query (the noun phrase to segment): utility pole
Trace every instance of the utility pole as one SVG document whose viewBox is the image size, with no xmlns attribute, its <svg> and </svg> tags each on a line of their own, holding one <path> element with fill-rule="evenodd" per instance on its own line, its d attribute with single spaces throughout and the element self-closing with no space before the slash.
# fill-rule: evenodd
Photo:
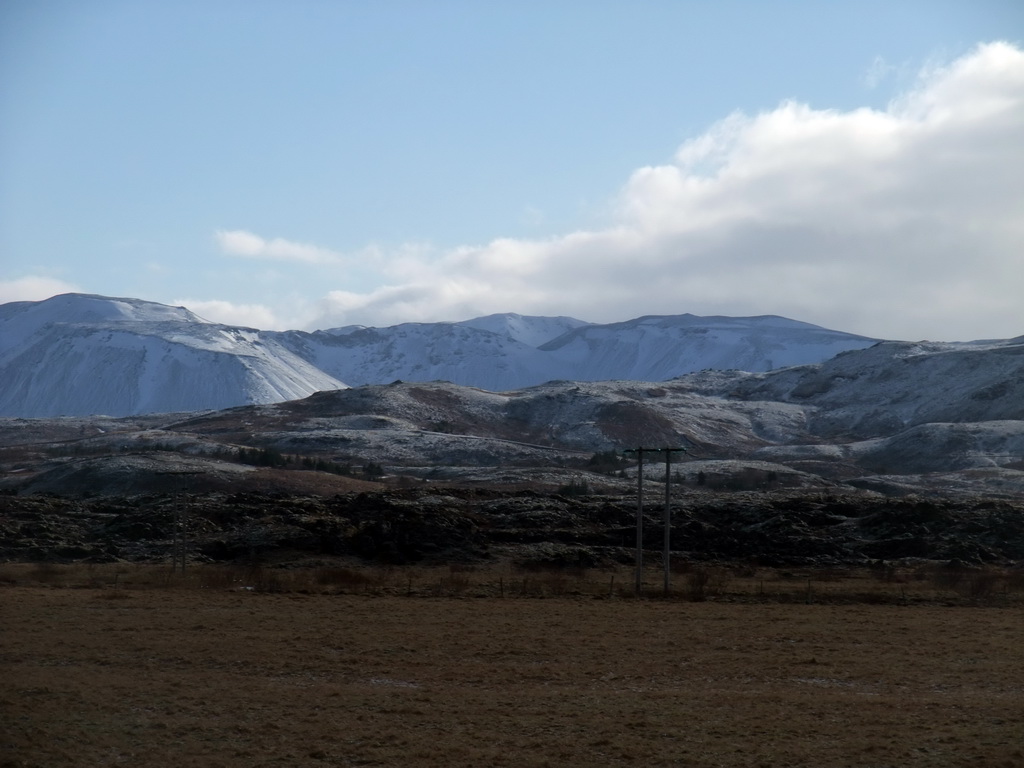
<svg viewBox="0 0 1024 768">
<path fill-rule="evenodd" d="M 637 486 L 636 536 L 636 550 L 635 563 L 636 567 L 635 580 L 635 593 L 639 596 L 642 592 L 643 570 L 643 456 L 644 448 L 637 448 L 638 459 Z"/>
<path fill-rule="evenodd" d="M 671 499 L 670 491 L 671 487 L 671 476 L 670 472 L 671 462 L 671 449 L 665 449 L 665 500 L 663 516 L 663 595 L 668 597 L 670 586 L 670 537 L 671 511 L 670 507 Z"/>
<path fill-rule="evenodd" d="M 186 510 L 185 503 L 178 499 L 175 509 L 175 527 L 173 536 L 172 553 L 172 574 L 178 571 L 179 561 L 182 575 L 185 575 L 187 555 L 187 537 L 185 525 L 186 519 Z"/>
<path fill-rule="evenodd" d="M 680 447 L 650 448 L 640 447 L 623 451 L 623 455 L 635 454 L 638 460 L 637 477 L 636 549 L 636 557 L 635 591 L 638 596 L 642 593 L 643 566 L 643 452 L 665 452 L 665 501 L 663 517 L 663 592 L 667 597 L 670 587 L 670 557 L 671 497 L 671 453 L 676 452 L 686 453 L 686 449 Z"/>
</svg>

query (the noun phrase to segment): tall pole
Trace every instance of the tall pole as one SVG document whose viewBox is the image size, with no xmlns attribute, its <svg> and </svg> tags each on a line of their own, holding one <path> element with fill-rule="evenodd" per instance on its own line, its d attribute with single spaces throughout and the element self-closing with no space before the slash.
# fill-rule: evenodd
<svg viewBox="0 0 1024 768">
<path fill-rule="evenodd" d="M 188 547 L 188 539 L 187 524 L 189 509 L 189 504 L 187 496 L 182 510 L 181 531 L 181 570 L 183 577 L 185 573 Z"/>
<path fill-rule="evenodd" d="M 637 492 L 636 535 L 636 558 L 635 591 L 638 596 L 641 595 L 643 574 L 643 456 L 644 448 L 637 448 L 638 463 L 637 480 L 638 485 Z"/>
<path fill-rule="evenodd" d="M 670 585 L 670 567 L 671 555 L 670 544 L 671 508 L 671 455 L 673 451 L 686 453 L 686 449 L 681 447 L 651 448 L 626 449 L 622 455 L 635 454 L 638 460 L 637 471 L 636 549 L 636 558 L 635 591 L 638 596 L 642 593 L 643 573 L 643 455 L 645 451 L 665 451 L 665 501 L 663 518 L 664 534 L 663 555 L 664 577 L 664 593 L 668 596 Z"/>
<path fill-rule="evenodd" d="M 173 522 L 172 547 L 172 574 L 177 574 L 180 551 L 181 515 L 180 506 L 180 499 L 175 502 Z"/>
<path fill-rule="evenodd" d="M 181 574 L 185 575 L 188 546 L 187 529 L 186 525 L 188 508 L 187 501 L 183 502 L 180 497 L 175 504 L 172 545 L 172 573 L 177 573 L 180 564 Z"/>
<path fill-rule="evenodd" d="M 666 447 L 665 452 L 665 503 L 663 517 L 664 532 L 663 537 L 663 594 L 668 597 L 670 586 L 670 501 L 671 477 L 670 470 L 672 449 Z"/>
</svg>

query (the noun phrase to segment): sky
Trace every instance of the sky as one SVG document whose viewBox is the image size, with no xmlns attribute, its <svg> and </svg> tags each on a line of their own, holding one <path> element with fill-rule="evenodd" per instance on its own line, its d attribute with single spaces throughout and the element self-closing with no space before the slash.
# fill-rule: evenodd
<svg viewBox="0 0 1024 768">
<path fill-rule="evenodd" d="M 951 341 L 1024 335 L 1024 4 L 1017 0 L 719 0 L 563 0 L 481 3 L 468 0 L 0 0 L 0 304 L 73 291 L 185 305 L 208 320 L 268 329 L 306 329 L 466 319 L 499 311 L 613 322 L 649 314 L 778 315 L 877 338 Z"/>
</svg>

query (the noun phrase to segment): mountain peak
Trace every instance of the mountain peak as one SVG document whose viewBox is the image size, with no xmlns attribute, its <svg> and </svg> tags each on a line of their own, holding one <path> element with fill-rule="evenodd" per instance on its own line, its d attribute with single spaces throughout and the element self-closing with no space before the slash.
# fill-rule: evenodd
<svg viewBox="0 0 1024 768">
<path fill-rule="evenodd" d="M 210 323 L 186 309 L 136 299 L 107 297 L 88 294 L 62 294 L 40 302 L 18 302 L 0 306 L 0 379 L 6 383 L 0 391 L 0 415 L 26 417 L 103 414 L 118 415 L 214 409 L 252 403 L 267 403 L 307 396 L 315 391 L 346 386 L 257 331 Z"/>
<path fill-rule="evenodd" d="M 209 324 L 208 322 L 184 307 L 174 307 L 154 302 L 131 298 L 109 297 L 93 294 L 65 293 L 37 302 L 16 302 L 22 312 L 36 317 L 45 322 L 70 323 L 127 323 L 150 322 L 179 322 Z"/>
<path fill-rule="evenodd" d="M 564 316 L 550 317 L 521 315 L 514 313 L 498 313 L 463 321 L 455 324 L 465 327 L 488 331 L 505 336 L 530 347 L 537 347 L 571 330 L 588 325 L 583 321 Z"/>
</svg>

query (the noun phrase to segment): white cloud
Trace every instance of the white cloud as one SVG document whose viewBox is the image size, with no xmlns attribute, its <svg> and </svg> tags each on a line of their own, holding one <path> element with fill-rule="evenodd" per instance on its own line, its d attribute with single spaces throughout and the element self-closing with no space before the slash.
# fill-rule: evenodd
<svg viewBox="0 0 1024 768">
<path fill-rule="evenodd" d="M 268 240 L 245 230 L 217 230 L 214 235 L 215 241 L 224 253 L 235 256 L 263 259 L 302 262 L 312 264 L 328 264 L 340 262 L 342 256 L 334 251 L 310 244 L 294 242 L 280 238 Z"/>
<path fill-rule="evenodd" d="M 0 304 L 18 301 L 37 301 L 46 299 L 58 294 L 80 292 L 81 289 L 74 285 L 61 280 L 43 276 L 27 276 L 22 278 L 6 281 L 0 281 Z"/>
<path fill-rule="evenodd" d="M 176 299 L 171 303 L 176 306 L 184 306 L 194 313 L 207 320 L 228 325 L 244 326 L 264 330 L 280 330 L 286 327 L 280 323 L 272 310 L 263 305 L 257 304 L 235 304 L 227 301 L 219 300 Z"/>
<path fill-rule="evenodd" d="M 325 299 L 314 327 L 355 323 L 380 325 L 409 320 L 455 319 L 498 311 L 575 315 L 587 320 L 610 321 L 651 313 L 781 314 L 840 329 L 889 338 L 963 339 L 1023 334 L 1024 244 L 1024 51 L 1005 43 L 983 45 L 947 66 L 923 71 L 914 87 L 883 110 L 832 111 L 789 101 L 759 115 L 733 114 L 681 147 L 670 164 L 637 169 L 619 194 L 616 219 L 604 229 L 545 240 L 497 240 L 483 247 L 466 247 L 439 254 L 426 250 L 404 252 L 389 273 L 390 285 L 368 293 L 332 292 Z"/>
</svg>

